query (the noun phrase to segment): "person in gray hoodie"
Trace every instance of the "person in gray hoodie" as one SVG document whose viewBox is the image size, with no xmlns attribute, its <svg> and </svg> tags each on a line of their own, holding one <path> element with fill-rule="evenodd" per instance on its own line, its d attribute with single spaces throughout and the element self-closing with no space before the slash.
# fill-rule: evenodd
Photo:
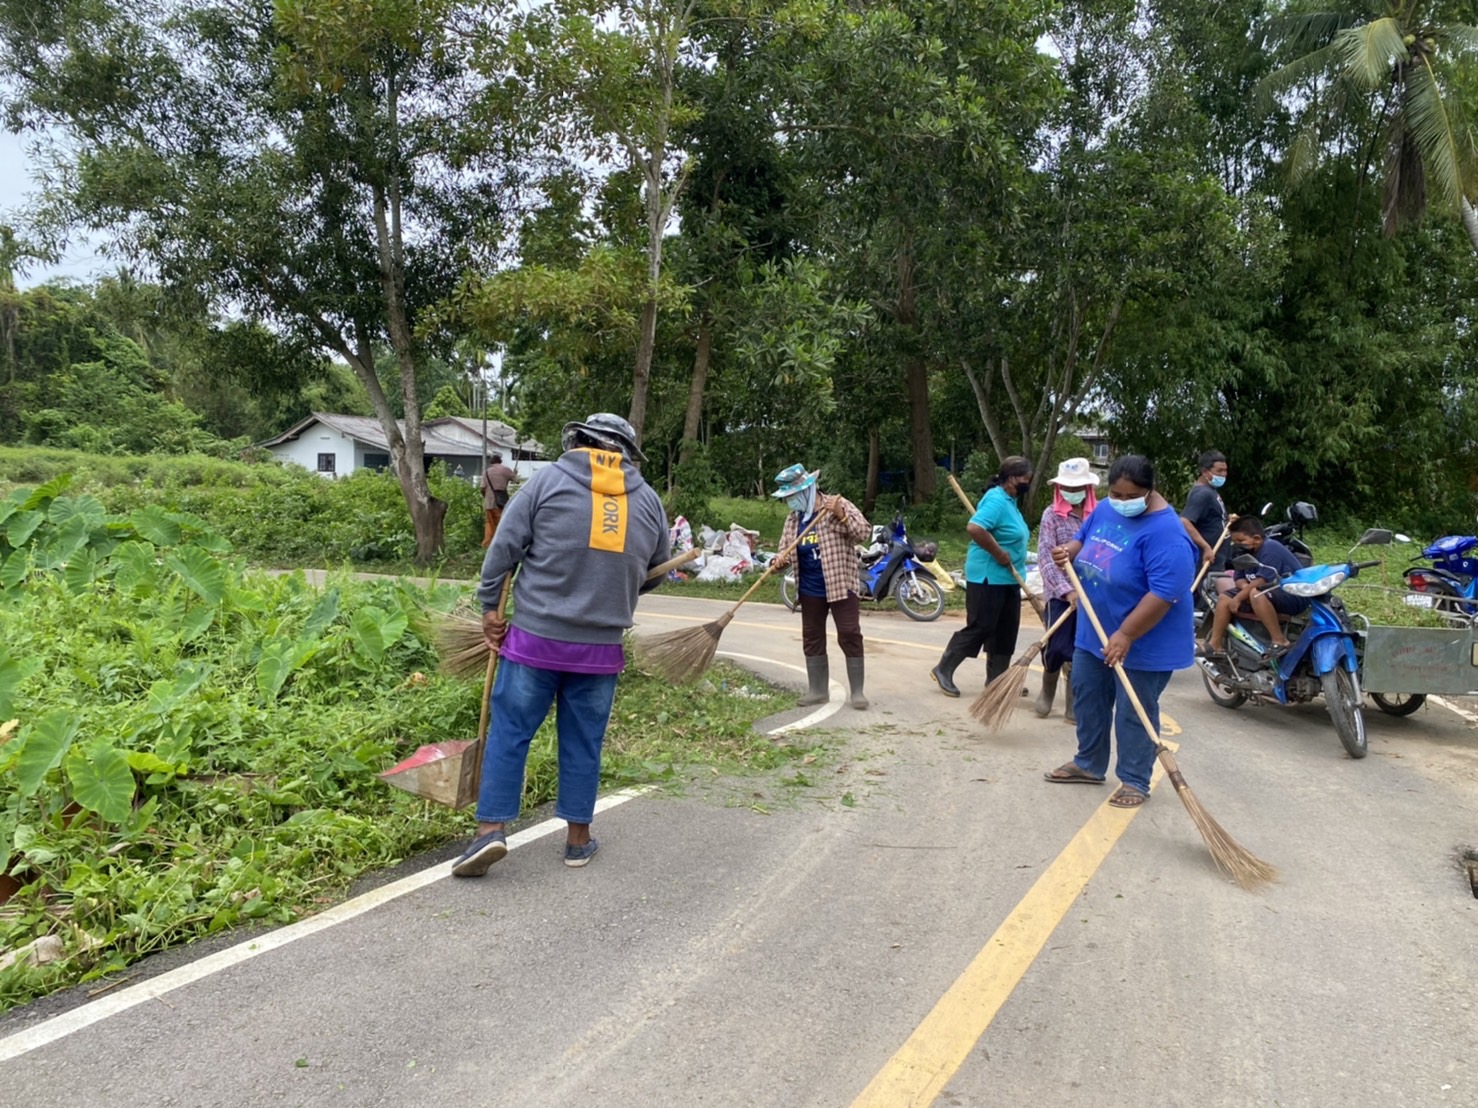
<svg viewBox="0 0 1478 1108">
<path fill-rule="evenodd" d="M 562 429 L 563 456 L 534 475 L 511 500 L 484 560 L 478 593 L 487 643 L 501 657 L 492 695 L 492 719 L 485 746 L 474 840 L 452 866 L 454 876 L 479 877 L 507 853 L 505 825 L 519 815 L 529 743 L 551 708 L 557 704 L 558 786 L 555 815 L 568 823 L 564 860 L 567 866 L 585 866 L 599 846 L 590 833 L 599 779 L 600 757 L 619 672 L 624 668 L 623 632 L 631 626 L 638 595 L 661 582 L 646 582 L 647 572 L 667 559 L 670 536 L 659 495 L 644 480 L 637 465 L 644 460 L 629 422 L 612 413 L 598 413 Z M 497 609 L 504 578 L 515 570 L 512 618 L 506 623 Z"/>
</svg>

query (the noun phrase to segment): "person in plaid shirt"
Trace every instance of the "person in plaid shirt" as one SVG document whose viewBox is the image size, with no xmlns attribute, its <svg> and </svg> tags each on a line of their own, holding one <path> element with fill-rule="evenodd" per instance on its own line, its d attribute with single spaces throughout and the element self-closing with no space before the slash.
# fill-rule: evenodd
<svg viewBox="0 0 1478 1108">
<path fill-rule="evenodd" d="M 779 544 L 784 553 L 800 533 L 807 532 L 794 553 L 776 558 L 777 570 L 795 561 L 803 644 L 809 687 L 798 703 L 806 707 L 829 700 L 829 667 L 825 629 L 828 610 L 834 620 L 838 643 L 845 657 L 851 694 L 850 703 L 854 709 L 866 709 L 869 703 L 864 693 L 864 650 L 859 615 L 859 562 L 855 544 L 867 540 L 872 528 L 857 507 L 840 495 L 820 495 L 817 485 L 819 470 L 808 472 L 798 463 L 776 474 L 774 498 L 784 500 L 790 509 Z M 819 512 L 822 518 L 809 532 L 805 530 Z"/>
<path fill-rule="evenodd" d="M 1060 463 L 1057 475 L 1049 480 L 1054 490 L 1052 503 L 1044 510 L 1040 523 L 1037 564 L 1048 603 L 1047 618 L 1050 627 L 1066 610 L 1076 608 L 1077 596 L 1064 572 L 1052 559 L 1051 551 L 1073 540 L 1097 504 L 1095 489 L 1099 480 L 1086 458 L 1070 458 Z M 1034 704 L 1035 714 L 1043 719 L 1050 713 L 1060 679 L 1064 676 L 1064 721 L 1075 722 L 1071 675 L 1077 617 L 1075 611 L 1053 635 L 1043 655 L 1043 680 L 1041 692 Z"/>
</svg>

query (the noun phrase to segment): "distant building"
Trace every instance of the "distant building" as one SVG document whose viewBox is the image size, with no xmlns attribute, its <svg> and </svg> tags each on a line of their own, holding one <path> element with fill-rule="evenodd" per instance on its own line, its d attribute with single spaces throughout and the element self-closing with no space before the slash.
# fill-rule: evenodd
<svg viewBox="0 0 1478 1108">
<path fill-rule="evenodd" d="M 389 445 L 377 418 L 315 412 L 282 434 L 260 444 L 282 460 L 329 477 L 343 477 L 361 468 L 386 469 L 390 465 Z M 480 483 L 484 443 L 481 420 L 464 417 L 442 417 L 422 422 L 425 462 L 428 467 L 438 461 L 475 484 Z M 545 464 L 543 447 L 534 440 L 520 439 L 514 427 L 491 419 L 487 423 L 486 452 L 497 452 L 524 478 Z"/>
<path fill-rule="evenodd" d="M 1113 460 L 1117 455 L 1108 432 L 1092 427 L 1074 428 L 1071 433 L 1082 440 L 1088 448 L 1088 457 L 1093 469 L 1101 476 L 1105 476 Z"/>
</svg>

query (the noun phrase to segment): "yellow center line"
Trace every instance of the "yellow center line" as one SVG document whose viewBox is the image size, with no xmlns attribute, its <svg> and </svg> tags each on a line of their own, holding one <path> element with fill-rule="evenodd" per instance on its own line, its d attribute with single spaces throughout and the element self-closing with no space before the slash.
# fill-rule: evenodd
<svg viewBox="0 0 1478 1108">
<path fill-rule="evenodd" d="M 853 1102 L 855 1108 L 894 1108 L 931 1105 L 972 1051 L 1031 964 L 1140 809 L 1116 809 L 1104 802 L 1041 876 L 906 1041 Z M 1151 794 L 1164 776 L 1157 760 L 1151 783 Z"/>
</svg>

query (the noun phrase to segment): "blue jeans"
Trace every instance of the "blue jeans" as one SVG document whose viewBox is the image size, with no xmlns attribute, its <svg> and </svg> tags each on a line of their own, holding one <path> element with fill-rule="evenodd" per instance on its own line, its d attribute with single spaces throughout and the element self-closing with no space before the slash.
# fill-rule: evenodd
<svg viewBox="0 0 1478 1108">
<path fill-rule="evenodd" d="M 1147 733 L 1117 675 L 1096 656 L 1078 648 L 1073 655 L 1071 677 L 1078 743 L 1074 764 L 1097 777 L 1106 777 L 1109 761 L 1111 724 L 1118 740 L 1118 757 L 1114 772 L 1122 783 L 1147 794 L 1156 754 L 1155 739 Z M 1126 667 L 1125 672 L 1156 731 L 1160 730 L 1158 699 L 1172 676 L 1171 672 L 1130 669 Z"/>
<path fill-rule="evenodd" d="M 539 669 L 504 659 L 500 661 L 492 695 L 491 721 L 485 747 L 477 810 L 478 822 L 510 822 L 519 815 L 529 744 L 553 705 L 557 702 L 558 784 L 555 816 L 575 824 L 592 823 L 598 789 L 601 750 L 611 711 L 617 680 L 617 674 L 588 675 Z"/>
</svg>

